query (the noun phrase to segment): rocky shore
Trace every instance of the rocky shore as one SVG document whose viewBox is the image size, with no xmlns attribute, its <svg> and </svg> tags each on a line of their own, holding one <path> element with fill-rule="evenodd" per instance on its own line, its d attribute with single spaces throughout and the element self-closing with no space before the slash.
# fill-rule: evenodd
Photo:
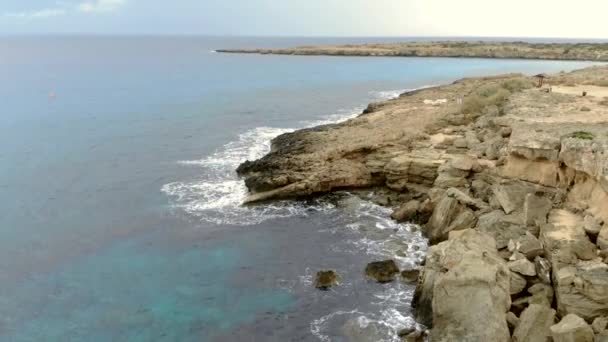
<svg viewBox="0 0 608 342">
<path fill-rule="evenodd" d="M 342 189 L 371 189 L 382 194 L 381 202 L 394 208 L 393 219 L 419 223 L 432 245 L 421 268 L 413 304 L 418 322 L 429 328 L 429 340 L 437 341 L 608 341 L 608 112 L 608 67 L 603 66 L 549 76 L 550 87 L 537 88 L 535 79 L 521 75 L 508 75 L 460 80 L 451 84 L 402 94 L 399 98 L 371 105 L 359 116 L 343 123 L 316 127 L 282 135 L 273 141 L 271 152 L 260 160 L 244 162 L 238 169 L 251 193 L 247 202 L 314 196 Z M 410 337 L 422 338 L 422 334 L 414 332 Z"/>
<path fill-rule="evenodd" d="M 228 53 L 245 53 L 295 55 L 359 56 L 412 57 L 450 57 L 532 59 L 565 60 L 608 61 L 608 43 L 546 43 L 508 42 L 468 41 L 447 41 L 443 42 L 413 42 L 382 44 L 343 45 L 333 46 L 305 46 L 290 48 L 268 49 L 229 49 L 217 50 L 217 52 Z"/>
</svg>

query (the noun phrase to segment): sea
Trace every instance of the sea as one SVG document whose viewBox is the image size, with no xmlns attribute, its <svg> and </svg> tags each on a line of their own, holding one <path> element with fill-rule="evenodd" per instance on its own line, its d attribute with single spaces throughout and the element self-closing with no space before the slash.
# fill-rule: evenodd
<svg viewBox="0 0 608 342">
<path fill-rule="evenodd" d="M 234 170 L 242 162 L 259 158 L 269 151 L 271 138 L 297 129 L 347 120 L 361 113 L 368 103 L 392 98 L 407 90 L 450 82 L 464 77 L 515 72 L 528 74 L 564 72 L 593 64 L 586 62 L 435 58 L 326 57 L 219 54 L 215 49 L 251 47 L 288 47 L 300 45 L 406 41 L 415 38 L 293 38 L 165 36 L 6 36 L 0 37 L 0 342 L 213 341 L 397 341 L 397 330 L 416 326 L 410 306 L 414 285 L 399 282 L 377 284 L 364 277 L 366 263 L 393 257 L 402 268 L 413 268 L 423 262 L 428 243 L 416 225 L 392 222 L 389 209 L 346 192 L 300 201 L 282 201 L 251 206 L 240 205 L 248 191 Z M 315 272 L 330 268 L 340 273 L 340 284 L 327 292 L 312 287 Z"/>
</svg>

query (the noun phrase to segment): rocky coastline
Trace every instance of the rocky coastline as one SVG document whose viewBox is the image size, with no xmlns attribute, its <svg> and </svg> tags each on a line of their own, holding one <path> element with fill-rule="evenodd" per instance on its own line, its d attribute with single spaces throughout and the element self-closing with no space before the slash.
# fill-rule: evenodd
<svg viewBox="0 0 608 342">
<path fill-rule="evenodd" d="M 314 55 L 335 56 L 352 56 L 409 57 L 438 57 L 524 59 L 564 60 L 608 61 L 608 43 L 539 43 L 517 42 L 467 41 L 439 41 L 437 42 L 413 42 L 378 44 L 359 44 L 328 46 L 303 46 L 291 48 L 261 49 L 222 49 L 216 51 L 223 53 L 243 53 L 310 56 Z"/>
<path fill-rule="evenodd" d="M 549 75 L 548 84 L 540 88 L 535 78 L 517 74 L 458 80 L 450 84 L 402 94 L 399 98 L 370 105 L 360 116 L 342 123 L 316 127 L 282 135 L 273 140 L 271 152 L 259 160 L 244 162 L 237 170 L 250 190 L 249 203 L 286 198 L 303 198 L 345 189 L 373 189 L 383 195 L 377 200 L 394 209 L 393 220 L 419 223 L 432 245 L 418 276 L 413 305 L 418 322 L 428 328 L 429 341 L 608 341 L 608 66 L 598 66 L 567 73 Z M 424 339 L 422 332 L 404 334 L 404 342 Z"/>
</svg>

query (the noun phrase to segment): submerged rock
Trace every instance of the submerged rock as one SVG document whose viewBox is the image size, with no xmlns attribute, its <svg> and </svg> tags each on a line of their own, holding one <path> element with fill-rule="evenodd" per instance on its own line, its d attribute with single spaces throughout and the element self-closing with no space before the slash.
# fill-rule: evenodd
<svg viewBox="0 0 608 342">
<path fill-rule="evenodd" d="M 391 282 L 395 279 L 395 275 L 399 273 L 399 269 L 397 265 L 394 260 L 387 260 L 383 261 L 372 262 L 367 265 L 365 271 L 366 275 L 380 283 L 384 283 Z"/>
<path fill-rule="evenodd" d="M 406 282 L 413 283 L 417 282 L 419 275 L 420 271 L 417 269 L 413 269 L 411 270 L 405 270 L 401 272 L 401 276 L 404 281 Z"/>
<path fill-rule="evenodd" d="M 339 275 L 335 271 L 331 270 L 318 271 L 315 278 L 314 286 L 318 289 L 323 290 L 327 290 L 332 287 L 338 284 L 339 280 Z"/>
</svg>

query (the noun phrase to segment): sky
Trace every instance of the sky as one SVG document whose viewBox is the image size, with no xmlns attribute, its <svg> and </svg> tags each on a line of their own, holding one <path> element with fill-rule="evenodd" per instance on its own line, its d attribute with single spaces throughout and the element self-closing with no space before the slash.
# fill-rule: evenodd
<svg viewBox="0 0 608 342">
<path fill-rule="evenodd" d="M 580 0 L 576 1 L 554 0 L 329 0 L 0 0 L 0 34 L 168 34 L 288 36 L 448 36 L 608 38 L 608 26 L 605 19 L 608 12 L 608 0 Z"/>
</svg>

